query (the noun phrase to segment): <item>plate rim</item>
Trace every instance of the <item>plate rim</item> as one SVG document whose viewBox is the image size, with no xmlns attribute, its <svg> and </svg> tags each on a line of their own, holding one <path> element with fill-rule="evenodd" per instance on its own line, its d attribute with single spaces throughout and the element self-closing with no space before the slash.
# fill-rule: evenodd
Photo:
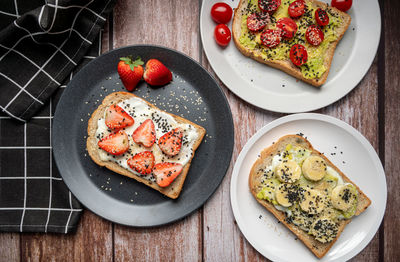
<svg viewBox="0 0 400 262">
<path fill-rule="evenodd" d="M 71 190 L 71 184 L 73 179 L 69 180 L 69 178 L 66 179 L 59 167 L 63 161 L 57 155 L 60 148 L 56 147 L 53 147 L 53 155 L 56 166 L 63 180 L 69 191 L 73 194 L 80 204 L 98 216 L 111 222 L 120 225 L 138 228 L 146 228 L 159 227 L 171 224 L 177 221 L 182 220 L 195 212 L 209 200 L 214 194 L 221 184 L 226 175 L 232 161 L 234 146 L 234 125 L 232 113 L 228 100 L 217 80 L 213 75 L 196 60 L 182 52 L 171 48 L 159 45 L 149 44 L 134 44 L 112 49 L 100 55 L 81 68 L 74 76 L 74 78 L 68 83 L 57 104 L 52 122 L 52 126 L 53 130 L 52 135 L 52 141 L 53 145 L 57 143 L 58 137 L 56 136 L 57 130 L 61 125 L 56 125 L 55 123 L 59 122 L 57 116 L 60 115 L 60 106 L 58 106 L 64 98 L 66 93 L 71 92 L 69 86 L 79 74 L 83 74 L 85 68 L 90 66 L 98 60 L 107 55 L 124 49 L 137 48 L 154 48 L 165 51 L 171 52 L 184 57 L 193 63 L 193 62 L 205 72 L 215 84 L 219 93 L 223 100 L 229 113 L 227 118 L 227 122 L 231 128 L 229 133 L 227 136 L 232 138 L 229 141 L 229 159 L 227 156 L 227 162 L 223 173 L 215 184 L 214 188 L 207 193 L 202 201 L 196 201 L 191 204 L 192 208 L 189 208 L 189 211 L 182 214 L 181 215 L 167 221 L 153 224 L 140 225 L 133 223 L 125 223 L 120 221 L 116 221 L 113 217 L 100 212 L 94 208 L 86 205 L 76 196 L 81 194 L 74 194 L 75 190 Z M 167 199 L 168 202 L 171 199 Z"/>
<path fill-rule="evenodd" d="M 265 125 L 250 138 L 242 149 L 235 163 L 232 173 L 230 188 L 230 199 L 232 211 L 240 231 L 249 243 L 263 256 L 274 261 L 279 261 L 283 258 L 278 257 L 271 253 L 264 253 L 258 242 L 250 238 L 248 232 L 246 232 L 246 227 L 243 223 L 242 218 L 240 214 L 237 196 L 235 192 L 237 187 L 237 180 L 239 175 L 239 171 L 242 165 L 244 158 L 247 156 L 248 152 L 257 140 L 274 128 L 286 123 L 298 120 L 317 120 L 333 124 L 349 133 L 362 144 L 375 159 L 378 160 L 375 164 L 378 170 L 378 175 L 382 177 L 385 191 L 384 192 L 384 206 L 382 214 L 380 214 L 379 222 L 374 225 L 376 228 L 374 233 L 367 237 L 365 243 L 357 246 L 345 255 L 338 259 L 345 261 L 349 260 L 358 254 L 368 245 L 379 229 L 385 213 L 387 202 L 387 184 L 384 169 L 381 161 L 375 150 L 367 139 L 357 130 L 346 122 L 331 116 L 315 113 L 301 113 L 285 116 L 277 119 Z"/>
<path fill-rule="evenodd" d="M 368 66 L 362 67 L 362 72 L 358 80 L 353 80 L 352 86 L 339 95 L 334 96 L 334 98 L 320 104 L 316 105 L 316 103 L 308 103 L 308 106 L 304 105 L 301 108 L 297 106 L 293 108 L 284 108 L 275 106 L 271 107 L 268 103 L 261 103 L 251 96 L 247 95 L 247 92 L 240 91 L 227 77 L 220 75 L 225 74 L 217 68 L 217 64 L 210 55 L 210 51 L 205 43 L 205 34 L 202 21 L 206 14 L 205 6 L 207 1 L 202 1 L 199 20 L 200 26 L 200 33 L 202 48 L 211 67 L 222 83 L 237 96 L 250 104 L 262 109 L 279 113 L 299 113 L 308 112 L 324 108 L 337 102 L 342 99 L 357 87 L 367 74 L 372 65 L 378 50 L 382 32 L 382 22 L 381 9 L 378 0 L 370 0 L 377 5 L 378 14 L 377 33 L 376 31 L 377 38 L 372 49 L 374 55 L 370 57 L 368 63 L 363 63 Z M 349 55 L 353 57 L 353 54 Z M 251 87 L 249 84 L 247 87 Z M 288 97 L 286 94 L 284 97 Z M 323 88 L 324 85 L 320 86 Z"/>
</svg>

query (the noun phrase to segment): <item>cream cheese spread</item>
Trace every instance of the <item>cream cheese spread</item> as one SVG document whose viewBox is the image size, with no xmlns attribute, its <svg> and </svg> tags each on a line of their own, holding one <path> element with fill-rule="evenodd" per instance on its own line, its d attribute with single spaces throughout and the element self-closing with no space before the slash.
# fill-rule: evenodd
<svg viewBox="0 0 400 262">
<path fill-rule="evenodd" d="M 184 123 L 179 123 L 170 115 L 156 108 L 150 106 L 141 98 L 134 97 L 123 101 L 117 105 L 122 108 L 135 120 L 134 125 L 122 129 L 127 133 L 129 140 L 129 150 L 124 154 L 117 156 L 112 155 L 103 150 L 99 149 L 99 156 L 102 161 L 109 161 L 117 163 L 118 165 L 143 178 L 154 181 L 154 177 L 151 175 L 143 175 L 137 172 L 128 166 L 127 160 L 139 152 L 147 151 L 151 151 L 155 158 L 155 163 L 168 162 L 179 163 L 185 166 L 189 161 L 193 154 L 193 146 L 199 135 L 196 129 L 193 125 Z M 176 155 L 172 157 L 165 155 L 158 146 L 158 139 L 166 133 L 177 127 L 182 128 L 183 132 L 182 146 L 180 152 Z M 156 141 L 153 146 L 148 148 L 135 143 L 132 138 L 132 134 L 146 119 L 150 119 L 154 122 L 156 134 Z M 105 117 L 98 120 L 98 127 L 96 133 L 96 137 L 98 141 L 112 133 L 112 130 L 107 127 L 105 123 Z"/>
</svg>

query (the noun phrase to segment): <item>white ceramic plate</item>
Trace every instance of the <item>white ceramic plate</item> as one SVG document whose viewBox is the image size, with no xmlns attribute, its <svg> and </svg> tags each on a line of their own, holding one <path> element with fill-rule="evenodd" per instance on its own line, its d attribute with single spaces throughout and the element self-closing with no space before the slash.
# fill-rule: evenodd
<svg viewBox="0 0 400 262">
<path fill-rule="evenodd" d="M 337 47 L 327 81 L 322 87 L 317 88 L 296 79 L 281 71 L 259 63 L 242 55 L 237 49 L 232 41 L 226 49 L 220 48 L 214 40 L 213 34 L 216 23 L 211 19 L 210 12 L 212 5 L 221 0 L 203 0 L 200 18 L 200 30 L 203 47 L 208 60 L 216 74 L 229 89 L 244 100 L 258 107 L 272 111 L 287 113 L 304 112 L 318 109 L 326 106 L 340 99 L 353 89 L 361 80 L 367 72 L 374 59 L 379 44 L 381 25 L 381 19 L 379 5 L 377 0 L 353 1 L 353 5 L 348 13 L 352 19 L 351 25 Z M 223 1 L 235 8 L 238 4 L 239 0 L 230 1 L 226 0 Z M 330 3 L 330 0 L 322 0 Z M 229 26 L 231 28 L 231 21 Z"/>
<path fill-rule="evenodd" d="M 231 203 L 234 215 L 240 230 L 253 247 L 266 257 L 274 261 L 346 261 L 360 252 L 372 239 L 379 227 L 385 211 L 387 195 L 386 180 L 382 165 L 375 151 L 368 141 L 356 130 L 349 125 L 335 118 L 319 114 L 306 114 L 289 115 L 276 120 L 265 126 L 254 135 L 246 144 L 242 150 L 235 164 L 231 181 Z M 284 225 L 277 223 L 277 219 L 254 199 L 249 190 L 248 183 L 249 172 L 260 152 L 282 136 L 288 134 L 294 134 L 302 132 L 318 151 L 322 152 L 371 199 L 372 203 L 365 212 L 354 218 L 352 222 L 347 225 L 337 241 L 323 259 L 317 259 L 300 240 L 295 240 L 295 235 L 290 232 Z"/>
</svg>

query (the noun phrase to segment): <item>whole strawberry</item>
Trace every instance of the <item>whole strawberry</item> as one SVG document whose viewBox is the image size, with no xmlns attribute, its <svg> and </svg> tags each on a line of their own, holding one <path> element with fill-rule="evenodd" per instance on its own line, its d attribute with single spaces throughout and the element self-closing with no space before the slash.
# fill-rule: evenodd
<svg viewBox="0 0 400 262">
<path fill-rule="evenodd" d="M 170 70 L 163 64 L 158 60 L 156 59 L 150 59 L 146 64 L 146 66 L 145 71 L 143 76 L 145 81 L 149 84 L 155 86 L 160 86 L 168 84 L 172 79 L 172 74 Z"/>
<path fill-rule="evenodd" d="M 142 66 L 144 63 L 139 57 L 135 60 L 132 59 L 132 55 L 127 57 L 121 57 L 117 68 L 119 76 L 125 87 L 128 91 L 133 91 L 139 82 L 142 78 L 144 71 Z"/>
</svg>

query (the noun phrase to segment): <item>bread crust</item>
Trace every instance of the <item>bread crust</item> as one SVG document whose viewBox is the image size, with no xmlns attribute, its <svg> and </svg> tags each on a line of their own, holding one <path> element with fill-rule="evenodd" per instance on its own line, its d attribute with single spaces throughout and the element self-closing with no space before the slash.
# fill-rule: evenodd
<svg viewBox="0 0 400 262">
<path fill-rule="evenodd" d="M 303 76 L 300 69 L 291 63 L 290 59 L 284 60 L 264 60 L 261 55 L 261 52 L 257 50 L 252 50 L 242 45 L 239 40 L 242 33 L 241 26 L 242 12 L 246 7 L 249 1 L 250 0 L 240 0 L 239 6 L 235 9 L 232 26 L 233 39 L 236 46 L 242 54 L 259 62 L 281 70 L 294 77 L 307 83 L 317 87 L 323 85 L 326 81 L 328 76 L 335 51 L 337 45 L 347 30 L 351 22 L 351 17 L 346 13 L 341 11 L 334 7 L 328 6 L 328 4 L 314 0 L 308 0 L 318 7 L 329 9 L 340 15 L 343 21 L 343 25 L 335 30 L 339 38 L 335 41 L 330 43 L 325 56 L 324 65 L 326 70 L 319 79 L 308 79 Z"/>
<path fill-rule="evenodd" d="M 134 179 L 148 186 L 173 199 L 176 199 L 179 195 L 181 191 L 195 153 L 191 157 L 187 164 L 183 168 L 181 173 L 169 186 L 162 188 L 155 183 L 140 177 L 115 163 L 110 161 L 102 161 L 99 156 L 99 151 L 98 142 L 95 134 L 98 127 L 98 120 L 104 117 L 104 111 L 112 104 L 117 104 L 122 101 L 137 96 L 131 93 L 125 92 L 114 92 L 105 97 L 101 105 L 94 111 L 89 120 L 87 130 L 88 134 L 87 143 L 87 151 L 94 162 L 100 166 L 103 166 L 117 173 Z M 144 100 L 143 101 L 146 102 L 151 107 L 164 112 L 170 115 L 179 123 L 183 123 L 190 124 L 195 127 L 199 135 L 198 139 L 195 142 L 193 148 L 193 152 L 198 148 L 206 132 L 204 128 L 179 116 L 174 115 L 158 108 L 152 104 Z"/>
<path fill-rule="evenodd" d="M 309 235 L 304 231 L 292 223 L 288 223 L 285 219 L 286 217 L 285 213 L 276 209 L 273 204 L 265 200 L 258 199 L 257 194 L 262 187 L 260 182 L 262 175 L 258 170 L 271 164 L 273 156 L 285 150 L 287 144 L 292 144 L 292 146 L 299 146 L 312 151 L 311 155 L 317 155 L 324 159 L 327 165 L 331 167 L 338 172 L 344 181 L 351 183 L 356 187 L 359 193 L 356 213 L 356 217 L 363 212 L 371 204 L 371 200 L 364 194 L 358 186 L 354 183 L 329 160 L 325 155 L 314 149 L 308 140 L 301 136 L 297 135 L 287 135 L 282 137 L 275 143 L 261 152 L 260 156 L 253 165 L 249 177 L 249 184 L 250 190 L 254 198 L 271 213 L 283 224 L 291 231 L 310 249 L 312 253 L 319 258 L 322 258 L 329 250 L 337 240 L 347 224 L 351 222 L 351 219 L 345 220 L 341 220 L 339 224 L 338 234 L 334 240 L 328 243 L 322 243 L 318 241 L 311 235 Z"/>
</svg>

